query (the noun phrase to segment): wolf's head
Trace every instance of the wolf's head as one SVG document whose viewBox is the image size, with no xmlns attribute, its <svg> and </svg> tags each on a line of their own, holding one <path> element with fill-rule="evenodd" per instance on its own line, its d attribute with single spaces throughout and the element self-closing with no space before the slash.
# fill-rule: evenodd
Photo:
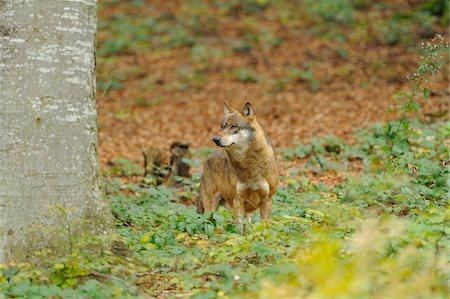
<svg viewBox="0 0 450 299">
<path fill-rule="evenodd" d="M 241 112 L 231 109 L 224 103 L 224 116 L 221 125 L 221 132 L 214 137 L 213 140 L 218 146 L 233 148 L 245 148 L 255 137 L 255 132 L 258 126 L 258 124 L 251 104 L 247 102 L 244 106 Z"/>
</svg>

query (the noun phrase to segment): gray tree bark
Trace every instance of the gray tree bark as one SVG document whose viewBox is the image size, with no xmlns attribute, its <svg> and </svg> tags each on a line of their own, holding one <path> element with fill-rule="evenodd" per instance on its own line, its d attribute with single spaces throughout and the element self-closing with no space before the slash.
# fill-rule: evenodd
<svg viewBox="0 0 450 299">
<path fill-rule="evenodd" d="M 99 183 L 99 167 L 97 149 L 97 124 L 95 92 L 96 0 L 0 0 L 0 263 L 12 260 L 26 260 L 45 250 L 51 254 L 63 254 L 70 250 L 74 239 L 85 234 L 106 234 L 111 232 L 112 224 L 109 210 L 104 201 Z"/>
</svg>

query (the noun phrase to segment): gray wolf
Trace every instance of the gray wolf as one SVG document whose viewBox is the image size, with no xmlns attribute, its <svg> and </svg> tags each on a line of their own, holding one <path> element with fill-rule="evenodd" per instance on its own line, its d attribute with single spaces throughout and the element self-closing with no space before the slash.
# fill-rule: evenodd
<svg viewBox="0 0 450 299">
<path fill-rule="evenodd" d="M 221 124 L 221 131 L 212 139 L 218 147 L 207 159 L 204 165 L 204 169 L 200 184 L 199 194 L 197 200 L 197 213 L 216 211 L 220 203 L 237 215 L 249 217 L 250 214 L 259 208 L 262 220 L 269 219 L 272 211 L 272 198 L 278 187 L 279 177 L 276 156 L 271 142 L 256 118 L 252 105 L 247 102 L 241 112 L 230 108 L 224 103 L 224 114 Z"/>
</svg>

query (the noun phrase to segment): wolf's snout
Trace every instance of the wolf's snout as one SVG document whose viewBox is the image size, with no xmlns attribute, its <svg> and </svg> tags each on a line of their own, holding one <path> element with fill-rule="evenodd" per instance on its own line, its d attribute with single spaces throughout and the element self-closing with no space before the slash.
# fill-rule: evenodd
<svg viewBox="0 0 450 299">
<path fill-rule="evenodd" d="M 220 137 L 216 136 L 213 138 L 213 141 L 217 144 L 215 145 L 220 145 Z"/>
</svg>

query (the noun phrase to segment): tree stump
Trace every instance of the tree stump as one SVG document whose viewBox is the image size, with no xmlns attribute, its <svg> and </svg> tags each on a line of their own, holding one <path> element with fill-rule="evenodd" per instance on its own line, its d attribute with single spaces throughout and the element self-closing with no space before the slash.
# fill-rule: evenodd
<svg viewBox="0 0 450 299">
<path fill-rule="evenodd" d="M 174 185 L 177 183 L 176 178 L 177 176 L 182 177 L 190 178 L 189 170 L 191 166 L 187 163 L 186 163 L 185 159 L 191 159 L 192 155 L 189 148 L 190 144 L 185 142 L 175 141 L 171 146 L 170 168 L 170 172 L 165 184 Z"/>
<path fill-rule="evenodd" d="M 144 162 L 144 167 L 145 171 L 144 176 L 151 175 L 156 178 L 156 184 L 159 185 L 164 182 L 164 173 L 163 169 L 164 167 L 163 162 L 164 160 L 163 155 L 160 149 L 156 147 L 150 147 L 143 150 Z"/>
</svg>

